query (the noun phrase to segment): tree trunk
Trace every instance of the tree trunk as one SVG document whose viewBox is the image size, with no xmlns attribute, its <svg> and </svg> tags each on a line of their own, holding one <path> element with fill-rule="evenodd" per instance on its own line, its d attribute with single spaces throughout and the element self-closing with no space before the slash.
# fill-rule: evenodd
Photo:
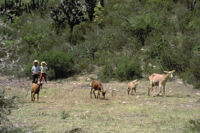
<svg viewBox="0 0 200 133">
<path fill-rule="evenodd" d="M 104 6 L 104 0 L 100 0 L 100 3 L 103 8 Z"/>
<path fill-rule="evenodd" d="M 70 37 L 69 38 L 70 44 L 72 44 L 73 38 L 73 28 L 74 28 L 71 24 L 70 29 Z"/>
<path fill-rule="evenodd" d="M 187 2 L 187 8 L 191 10 L 194 10 L 194 8 L 196 4 L 196 0 L 189 0 L 185 1 Z"/>
</svg>

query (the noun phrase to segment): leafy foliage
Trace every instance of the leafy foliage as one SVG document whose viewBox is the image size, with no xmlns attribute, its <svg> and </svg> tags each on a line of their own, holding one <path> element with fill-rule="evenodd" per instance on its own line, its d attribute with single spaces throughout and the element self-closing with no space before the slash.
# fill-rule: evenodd
<svg viewBox="0 0 200 133">
<path fill-rule="evenodd" d="M 44 53 L 50 53 L 59 52 L 67 54 L 73 53 L 74 66 L 69 69 L 74 71 L 59 77 L 53 65 L 49 72 L 51 78 L 67 77 L 76 72 L 79 73 L 85 71 L 91 72 L 94 66 L 103 67 L 99 75 L 100 79 L 113 80 L 111 79 L 125 80 L 129 80 L 140 76 L 154 72 L 163 72 L 163 70 L 170 70 L 175 69 L 178 75 L 187 82 L 193 84 L 195 88 L 199 88 L 199 76 L 196 75 L 199 65 L 198 60 L 199 56 L 200 40 L 199 36 L 200 32 L 199 22 L 200 6 L 199 1 L 188 0 L 172 0 L 168 1 L 164 0 L 126 0 L 122 1 L 118 0 L 89 0 L 68 0 L 60 1 L 30 0 L 22 1 L 20 8 L 19 15 L 14 15 L 12 23 L 7 21 L 4 9 L 4 2 L 1 2 L 0 12 L 4 14 L 0 18 L 7 25 L 1 28 L 2 36 L 6 36 L 6 39 L 0 47 L 7 48 L 9 45 L 10 53 L 16 53 L 10 55 L 8 63 L 17 61 L 14 68 L 22 74 L 26 65 L 25 73 L 31 73 L 28 69 L 28 62 L 42 57 Z M 16 10 L 20 4 L 15 4 L 7 9 Z M 48 61 L 55 60 L 52 62 L 64 64 L 49 57 Z M 4 72 L 15 73 L 12 67 L 9 71 L 3 70 Z M 138 59 L 134 60 L 137 54 Z M 131 62 L 126 62 L 129 58 Z M 4 53 L 3 58 L 7 57 Z M 143 69 L 141 71 L 138 66 Z M 29 8 L 28 12 L 27 4 Z M 65 71 L 69 71 L 62 68 Z M 137 75 L 136 77 L 132 75 Z"/>
<path fill-rule="evenodd" d="M 47 6 L 48 0 L 32 0 L 28 2 L 24 2 L 23 0 L 5 0 L 5 2 L 1 4 L 0 9 L 0 14 L 7 16 L 8 20 L 10 20 L 12 22 L 14 21 L 15 17 L 21 16 L 24 12 L 29 13 L 30 13 L 35 10 L 39 10 L 42 15 L 43 11 L 47 9 Z"/>
<path fill-rule="evenodd" d="M 127 58 L 129 57 L 121 56 L 114 59 L 113 58 L 114 62 L 109 60 L 110 61 L 107 61 L 105 65 L 102 70 L 101 70 L 99 74 L 99 78 L 103 81 L 106 81 L 111 78 L 111 79 L 113 78 L 122 81 L 128 80 L 132 80 L 137 78 L 141 78 L 142 71 L 140 67 L 140 62 L 137 58 L 133 59 Z"/>
<path fill-rule="evenodd" d="M 85 0 L 86 4 L 87 4 L 87 8 L 88 16 L 91 22 L 92 20 L 93 22 L 94 14 L 94 9 L 96 5 L 97 0 Z"/>
<path fill-rule="evenodd" d="M 54 8 L 52 8 L 53 12 L 52 10 L 51 16 L 55 22 L 59 27 L 60 23 L 63 24 L 66 20 L 67 22 L 70 27 L 70 31 L 72 34 L 74 26 L 79 24 L 83 21 L 85 20 L 84 15 L 84 6 L 86 6 L 82 4 L 80 0 L 65 0 L 63 1 L 62 1 L 58 7 Z"/>
<path fill-rule="evenodd" d="M 69 53 L 65 53 L 57 51 L 51 51 L 49 52 L 45 52 L 42 54 L 41 54 L 39 58 L 41 61 L 44 60 L 48 63 L 48 67 L 50 72 L 48 75 L 48 76 L 50 79 L 54 79 L 55 77 L 55 79 L 68 77 L 72 75 L 76 72 L 75 65 L 75 58 L 73 54 Z"/>
<path fill-rule="evenodd" d="M 11 122 L 7 119 L 7 115 L 9 115 L 10 114 L 12 109 L 16 107 L 15 106 L 14 102 L 16 98 L 15 96 L 11 97 L 7 97 L 5 93 L 5 90 L 1 88 L 0 89 L 0 132 L 4 133 L 5 132 L 14 132 L 18 133 L 23 132 L 21 129 L 17 128 L 15 128 Z"/>
</svg>

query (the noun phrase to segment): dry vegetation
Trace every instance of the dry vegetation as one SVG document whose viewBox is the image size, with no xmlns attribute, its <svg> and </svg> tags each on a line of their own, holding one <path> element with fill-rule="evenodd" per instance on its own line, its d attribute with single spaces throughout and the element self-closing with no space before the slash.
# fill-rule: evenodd
<svg viewBox="0 0 200 133">
<path fill-rule="evenodd" d="M 141 80 L 138 86 L 137 96 L 127 95 L 127 82 L 112 82 L 103 84 L 104 88 L 108 90 L 108 93 L 105 100 L 93 99 L 90 98 L 90 82 L 88 78 L 80 77 L 75 80 L 65 80 L 50 82 L 44 86 L 40 93 L 40 101 L 33 103 L 30 98 L 30 90 L 27 96 L 27 88 L 17 87 L 12 87 L 7 84 L 6 86 L 7 94 L 12 95 L 18 94 L 20 103 L 19 108 L 13 111 L 9 118 L 16 126 L 21 127 L 26 131 L 43 132 L 53 133 L 58 132 L 60 133 L 73 131 L 80 132 L 99 132 L 104 133 L 109 132 L 131 133 L 136 132 L 140 133 L 143 132 L 147 133 L 158 132 L 164 133 L 173 132 L 185 132 L 187 124 L 190 120 L 195 120 L 200 118 L 200 104 L 198 101 L 200 97 L 199 94 L 199 90 L 195 90 L 190 86 L 185 86 L 179 78 L 166 84 L 166 97 L 158 96 L 160 97 L 147 97 L 147 88 L 150 82 L 146 80 Z M 112 88 L 119 91 L 114 91 L 114 95 L 112 97 L 111 95 Z"/>
</svg>

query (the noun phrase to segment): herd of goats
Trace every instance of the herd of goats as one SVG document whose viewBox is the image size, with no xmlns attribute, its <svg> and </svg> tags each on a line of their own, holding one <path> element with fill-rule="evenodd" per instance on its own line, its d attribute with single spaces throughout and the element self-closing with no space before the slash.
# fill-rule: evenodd
<svg viewBox="0 0 200 133">
<path fill-rule="evenodd" d="M 165 86 L 168 79 L 168 78 L 172 78 L 175 71 L 176 70 L 171 70 L 173 71 L 165 71 L 164 70 L 165 74 L 160 74 L 154 73 L 149 76 L 150 86 L 149 88 L 148 86 L 148 96 L 150 96 L 150 92 L 154 92 L 153 91 L 153 88 L 154 86 L 158 86 L 159 90 L 157 94 L 154 94 L 152 93 L 152 96 L 156 96 L 160 95 L 161 92 L 163 96 L 164 94 L 165 96 Z M 92 93 L 93 93 L 95 98 L 100 98 L 100 94 L 102 94 L 102 95 L 105 100 L 106 91 L 103 87 L 103 86 L 101 82 L 96 80 L 93 80 L 91 84 L 90 98 L 91 97 L 92 99 Z M 31 88 L 31 100 L 34 101 L 35 101 L 35 96 L 37 93 L 37 101 L 39 101 L 39 94 L 40 90 L 42 87 L 42 83 L 32 83 Z M 138 84 L 138 81 L 136 80 L 133 81 L 128 83 L 128 87 L 127 92 L 128 90 L 128 96 L 131 92 L 132 95 L 134 90 L 136 96 L 136 88 Z M 96 91 L 98 91 L 97 95 L 96 96 Z"/>
</svg>

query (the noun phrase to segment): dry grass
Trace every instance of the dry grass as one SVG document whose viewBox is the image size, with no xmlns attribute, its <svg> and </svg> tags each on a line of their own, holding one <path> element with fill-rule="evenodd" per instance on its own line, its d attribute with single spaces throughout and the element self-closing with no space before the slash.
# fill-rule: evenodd
<svg viewBox="0 0 200 133">
<path fill-rule="evenodd" d="M 41 90 L 39 102 L 32 103 L 30 99 L 30 93 L 26 96 L 26 91 L 19 88 L 10 88 L 7 92 L 11 95 L 17 94 L 20 98 L 21 104 L 19 104 L 19 108 L 13 111 L 9 118 L 16 126 L 23 127 L 25 131 L 32 131 L 42 133 L 60 133 L 74 131 L 74 132 L 101 133 L 114 133 L 118 132 L 123 133 L 153 133 L 157 132 L 161 133 L 178 132 L 185 132 L 185 127 L 189 120 L 194 120 L 200 118 L 200 104 L 196 101 L 200 98 L 197 94 L 198 90 L 191 89 L 191 86 L 185 86 L 178 80 L 167 83 L 166 88 L 167 88 L 166 97 L 158 96 L 160 97 L 148 97 L 147 94 L 148 81 L 142 79 L 137 89 L 138 95 L 136 96 L 127 95 L 127 83 L 121 83 L 115 82 L 103 84 L 107 90 L 114 89 L 118 90 L 113 97 L 108 93 L 105 100 L 90 99 L 89 95 L 90 89 L 89 87 L 90 81 L 62 81 L 61 83 L 53 82 L 44 85 L 44 89 Z"/>
</svg>

